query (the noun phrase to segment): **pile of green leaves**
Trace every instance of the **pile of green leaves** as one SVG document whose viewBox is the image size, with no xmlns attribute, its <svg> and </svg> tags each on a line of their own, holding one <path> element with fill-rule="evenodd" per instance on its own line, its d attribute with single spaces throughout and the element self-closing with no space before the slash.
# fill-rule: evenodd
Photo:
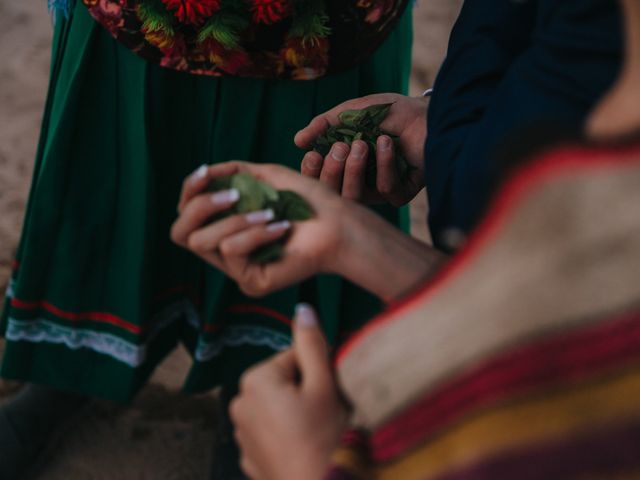
<svg viewBox="0 0 640 480">
<path fill-rule="evenodd" d="M 339 125 L 329 127 L 324 134 L 318 137 L 312 145 L 312 149 L 324 156 L 328 154 L 333 144 L 337 142 L 343 142 L 350 146 L 355 140 L 361 140 L 367 143 L 369 150 L 365 175 L 365 183 L 370 188 L 375 189 L 377 173 L 376 157 L 377 147 L 377 138 L 382 135 L 387 135 L 393 140 L 395 157 L 399 175 L 401 179 L 405 179 L 410 168 L 401 150 L 398 137 L 382 130 L 380 126 L 388 114 L 393 103 L 373 105 L 361 110 L 346 110 L 339 114 Z"/>
<path fill-rule="evenodd" d="M 237 214 L 244 214 L 260 210 L 273 209 L 275 216 L 274 221 L 303 221 L 312 218 L 314 214 L 313 210 L 307 201 L 295 192 L 286 190 L 277 190 L 265 183 L 258 180 L 248 173 L 241 173 L 230 176 L 218 178 L 211 181 L 207 190 L 212 192 L 231 189 L 238 189 L 241 198 L 228 210 L 217 216 L 212 220 L 216 220 Z M 265 264 L 279 260 L 283 256 L 286 237 L 278 242 L 261 247 L 251 255 L 251 261 L 261 264 Z"/>
</svg>

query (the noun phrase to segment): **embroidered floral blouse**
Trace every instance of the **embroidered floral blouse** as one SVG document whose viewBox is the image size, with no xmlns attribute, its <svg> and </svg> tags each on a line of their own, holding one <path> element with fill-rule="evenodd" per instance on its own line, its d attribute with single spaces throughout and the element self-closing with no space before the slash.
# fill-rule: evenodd
<svg viewBox="0 0 640 480">
<path fill-rule="evenodd" d="M 229 75 L 265 78 L 313 79 L 355 66 L 377 49 L 387 36 L 406 6 L 409 0 L 82 0 L 94 18 L 99 22 L 120 42 L 145 59 L 169 68 L 192 73 L 217 76 Z"/>
</svg>

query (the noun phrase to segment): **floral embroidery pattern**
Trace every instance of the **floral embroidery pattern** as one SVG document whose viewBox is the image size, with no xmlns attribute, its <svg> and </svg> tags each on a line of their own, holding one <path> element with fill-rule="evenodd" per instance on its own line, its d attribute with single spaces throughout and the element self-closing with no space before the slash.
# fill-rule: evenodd
<svg viewBox="0 0 640 480">
<path fill-rule="evenodd" d="M 174 14 L 180 22 L 196 25 L 202 24 L 207 18 L 211 17 L 214 13 L 220 9 L 220 0 L 162 0 L 168 10 L 174 13 Z"/>
<path fill-rule="evenodd" d="M 289 78 L 299 80 L 315 79 L 330 73 L 350 68 L 367 57 L 383 42 L 407 4 L 409 0 L 82 0 L 94 18 L 114 37 L 141 57 L 165 67 L 192 73 L 217 76 L 230 75 L 264 78 Z"/>
<path fill-rule="evenodd" d="M 251 8 L 254 23 L 272 24 L 277 22 L 288 16 L 290 6 L 288 1 L 284 0 L 253 0 Z"/>
</svg>

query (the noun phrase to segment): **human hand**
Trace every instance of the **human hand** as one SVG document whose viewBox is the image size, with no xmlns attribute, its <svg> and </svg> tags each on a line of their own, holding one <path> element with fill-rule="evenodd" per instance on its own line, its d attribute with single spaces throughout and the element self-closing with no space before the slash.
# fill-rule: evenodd
<svg viewBox="0 0 640 480">
<path fill-rule="evenodd" d="M 258 165 L 239 162 L 232 162 L 204 168 L 196 172 L 184 182 L 179 208 L 179 216 L 172 228 L 171 236 L 176 243 L 192 251 L 236 280 L 242 290 L 249 295 L 260 296 L 298 282 L 318 272 L 333 271 L 345 236 L 349 229 L 343 224 L 350 208 L 342 199 L 319 182 L 303 177 L 295 171 L 276 165 Z M 228 209 L 238 200 L 238 192 L 232 191 L 210 193 L 204 192 L 213 178 L 231 175 L 240 172 L 246 172 L 278 189 L 294 191 L 304 197 L 314 210 L 314 218 L 300 223 L 281 222 L 271 223 L 274 212 L 266 211 L 231 216 L 211 223 L 211 218 Z M 267 264 L 252 263 L 250 254 L 260 247 L 281 239 L 288 234 L 283 257 L 278 261 Z"/>
<path fill-rule="evenodd" d="M 365 207 L 344 199 L 320 182 L 278 165 L 261 165 L 239 162 L 230 162 L 200 169 L 185 181 L 179 205 L 179 216 L 172 228 L 171 235 L 174 242 L 190 250 L 212 265 L 220 269 L 237 282 L 241 290 L 250 296 L 261 296 L 297 283 L 315 274 L 324 272 L 338 274 L 383 299 L 390 300 L 398 297 L 437 269 L 444 257 L 429 246 L 405 234 Z M 280 190 L 290 190 L 304 197 L 314 211 L 314 217 L 303 222 L 272 222 L 273 214 L 267 211 L 232 216 L 212 222 L 213 217 L 231 207 L 238 199 L 238 193 L 233 191 L 204 193 L 212 178 L 228 176 L 241 172 L 246 172 Z M 261 247 L 287 236 L 283 254 L 277 262 L 262 264 L 251 261 L 251 254 Z"/>
<path fill-rule="evenodd" d="M 334 144 L 329 154 L 324 158 L 317 152 L 309 151 L 302 160 L 301 170 L 304 175 L 319 179 L 347 198 L 367 203 L 389 202 L 395 206 L 406 205 L 424 186 L 424 145 L 426 138 L 426 116 L 429 100 L 424 98 L 414 98 L 396 94 L 376 94 L 348 101 L 341 104 L 313 119 L 310 124 L 298 133 L 295 138 L 296 145 L 303 149 L 310 149 L 315 139 L 324 133 L 329 126 L 339 124 L 338 115 L 345 110 L 362 109 L 376 104 L 393 103 L 390 112 L 381 125 L 382 129 L 390 134 L 397 135 L 405 158 L 411 168 L 405 178 L 400 177 L 394 156 L 393 141 L 385 135 L 378 138 L 376 160 L 377 174 L 375 190 L 365 186 L 365 173 L 369 148 L 365 142 L 355 141 L 350 148 L 347 144 L 341 142 Z"/>
<path fill-rule="evenodd" d="M 298 306 L 293 328 L 294 340 L 292 349 L 281 353 L 248 371 L 241 379 L 239 394 L 230 406 L 230 414 L 235 426 L 235 435 L 241 451 L 241 467 L 252 480 L 318 480 L 322 478 L 329 464 L 331 454 L 339 445 L 341 436 L 347 427 L 348 412 L 339 395 L 330 364 L 327 345 L 321 331 L 315 314 L 309 306 Z"/>
</svg>

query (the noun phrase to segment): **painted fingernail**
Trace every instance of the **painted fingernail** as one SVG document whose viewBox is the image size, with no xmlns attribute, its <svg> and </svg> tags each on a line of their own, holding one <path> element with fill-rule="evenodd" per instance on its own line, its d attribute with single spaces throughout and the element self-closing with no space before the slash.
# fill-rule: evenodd
<svg viewBox="0 0 640 480">
<path fill-rule="evenodd" d="M 364 154 L 365 149 L 364 145 L 360 142 L 358 141 L 353 143 L 351 151 L 353 156 L 358 158 L 363 156 Z"/>
<path fill-rule="evenodd" d="M 191 181 L 195 182 L 203 178 L 207 175 L 208 171 L 208 167 L 205 163 L 192 173 L 191 177 Z"/>
<path fill-rule="evenodd" d="M 214 205 L 220 205 L 231 204 L 237 202 L 240 198 L 240 192 L 236 189 L 228 189 L 230 190 L 225 190 L 217 192 L 211 195 L 211 200 Z"/>
<path fill-rule="evenodd" d="M 315 311 L 311 305 L 305 303 L 301 303 L 296 306 L 296 315 L 295 317 L 296 325 L 303 328 L 312 328 L 317 326 L 318 322 L 317 317 Z"/>
<path fill-rule="evenodd" d="M 386 136 L 382 136 L 381 138 L 380 136 L 380 148 L 383 150 L 389 150 L 391 147 L 391 140 L 390 138 Z"/>
<path fill-rule="evenodd" d="M 267 225 L 266 230 L 271 233 L 275 233 L 285 231 L 291 228 L 291 222 L 289 221 L 280 221 L 282 222 L 277 222 Z"/>
<path fill-rule="evenodd" d="M 337 161 L 342 162 L 346 161 L 347 154 L 346 149 L 340 146 L 334 145 L 334 146 L 331 151 L 332 158 Z"/>
<path fill-rule="evenodd" d="M 275 218 L 275 213 L 271 208 L 266 210 L 257 211 L 246 214 L 245 218 L 248 224 L 258 224 L 265 223 L 271 221 Z"/>
</svg>

